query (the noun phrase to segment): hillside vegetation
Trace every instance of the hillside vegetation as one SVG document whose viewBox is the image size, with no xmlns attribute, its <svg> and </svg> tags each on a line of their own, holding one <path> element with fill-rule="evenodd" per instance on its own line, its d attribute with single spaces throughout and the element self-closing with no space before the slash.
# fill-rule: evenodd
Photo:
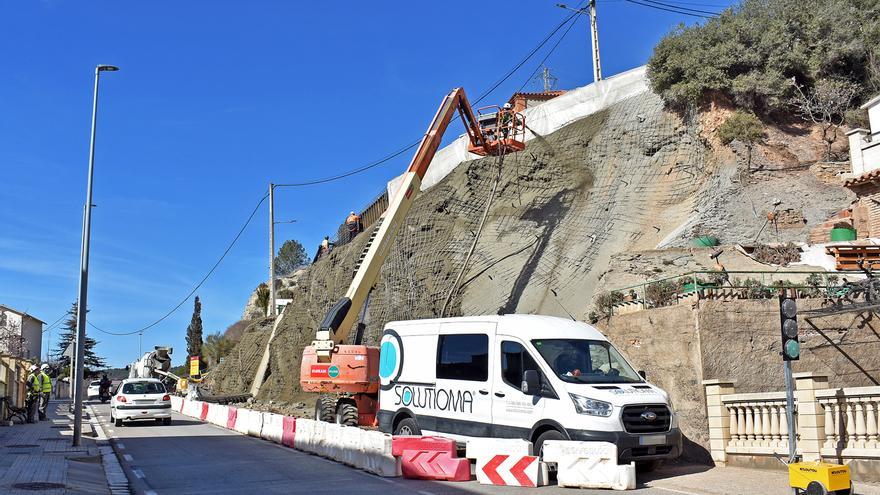
<svg viewBox="0 0 880 495">
<path fill-rule="evenodd" d="M 762 115 L 787 114 L 798 110 L 801 96 L 811 97 L 817 92 L 832 93 L 831 98 L 839 97 L 840 91 L 853 98 L 843 106 L 851 108 L 880 90 L 880 3 L 875 0 L 829 0 L 822 2 L 795 0 L 744 0 L 741 4 L 700 25 L 690 27 L 680 26 L 664 37 L 656 47 L 648 65 L 648 73 L 653 89 L 672 107 L 683 108 L 700 104 L 719 93 L 739 105 Z"/>
</svg>

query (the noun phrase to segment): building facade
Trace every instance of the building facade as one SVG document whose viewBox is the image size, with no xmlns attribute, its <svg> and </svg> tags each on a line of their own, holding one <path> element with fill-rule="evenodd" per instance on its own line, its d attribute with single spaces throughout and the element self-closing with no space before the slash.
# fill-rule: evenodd
<svg viewBox="0 0 880 495">
<path fill-rule="evenodd" d="M 14 355 L 18 357 L 30 360 L 39 360 L 41 355 L 43 326 L 45 322 L 33 316 L 0 304 L 0 353 Z"/>
</svg>

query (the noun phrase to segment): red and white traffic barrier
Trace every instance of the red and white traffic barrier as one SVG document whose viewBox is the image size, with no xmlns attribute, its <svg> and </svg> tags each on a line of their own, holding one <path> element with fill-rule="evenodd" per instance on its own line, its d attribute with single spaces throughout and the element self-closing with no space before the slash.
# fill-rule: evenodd
<svg viewBox="0 0 880 495">
<path fill-rule="evenodd" d="M 237 422 L 237 416 L 238 408 L 230 406 L 228 406 L 227 413 L 227 418 L 225 426 L 227 429 L 234 430 Z"/>
<path fill-rule="evenodd" d="M 484 438 L 467 441 L 466 453 L 467 457 L 476 459 L 476 468 L 477 480 L 482 484 L 488 484 L 504 486 L 516 486 L 533 487 L 545 485 L 548 481 L 547 466 L 532 455 L 532 443 L 525 440 L 517 439 L 505 439 Z"/>
<path fill-rule="evenodd" d="M 470 481 L 470 463 L 467 458 L 457 458 L 457 446 L 454 440 L 442 437 L 420 436 L 394 436 L 392 442 L 392 454 L 401 460 L 401 471 L 404 478 L 415 479 L 455 481 Z"/>
<path fill-rule="evenodd" d="M 557 481 L 559 486 L 564 487 L 591 488 L 609 488 L 617 490 L 633 489 L 636 487 L 635 464 L 623 465 L 617 465 L 618 454 L 617 445 L 607 442 L 553 441 L 546 441 L 543 447 L 543 457 L 546 462 L 555 462 L 557 466 Z"/>
<path fill-rule="evenodd" d="M 297 419 L 293 417 L 284 416 L 282 419 L 282 436 L 281 443 L 288 447 L 294 448 L 295 442 Z"/>
</svg>

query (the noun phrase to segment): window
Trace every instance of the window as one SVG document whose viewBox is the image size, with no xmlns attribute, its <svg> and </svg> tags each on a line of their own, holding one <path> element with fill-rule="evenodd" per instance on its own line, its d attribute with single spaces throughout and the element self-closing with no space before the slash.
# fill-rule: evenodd
<svg viewBox="0 0 880 495">
<path fill-rule="evenodd" d="M 505 383 L 519 390 L 523 379 L 523 372 L 526 370 L 534 370 L 540 372 L 536 362 L 520 343 L 511 341 L 503 341 L 501 345 L 501 365 L 502 377 Z"/>
<path fill-rule="evenodd" d="M 475 381 L 486 381 L 488 377 L 488 336 L 484 334 L 457 334 L 453 335 L 439 335 L 436 375 L 437 379 L 449 379 Z"/>
<path fill-rule="evenodd" d="M 549 339 L 545 340 L 533 340 L 532 343 L 549 366 L 563 381 L 575 383 L 637 383 L 643 381 L 640 377 L 612 345 L 605 341 L 570 339 Z"/>
<path fill-rule="evenodd" d="M 122 391 L 125 394 L 154 394 L 165 393 L 166 391 L 163 385 L 157 382 L 132 382 L 124 384 Z"/>
</svg>

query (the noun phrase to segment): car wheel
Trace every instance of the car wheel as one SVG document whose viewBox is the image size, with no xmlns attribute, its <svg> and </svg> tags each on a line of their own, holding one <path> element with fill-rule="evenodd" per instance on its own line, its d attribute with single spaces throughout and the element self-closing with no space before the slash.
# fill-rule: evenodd
<svg viewBox="0 0 880 495">
<path fill-rule="evenodd" d="M 662 464 L 662 460 L 651 460 L 645 461 L 636 462 L 636 473 L 645 472 L 650 472 L 654 471 Z"/>
<path fill-rule="evenodd" d="M 170 418 L 166 418 L 162 419 L 162 424 L 165 426 L 170 426 L 172 423 L 172 418 L 168 417 Z"/>
<path fill-rule="evenodd" d="M 535 440 L 534 445 L 534 451 L 535 455 L 539 457 L 543 457 L 543 445 L 545 441 L 552 440 L 568 440 L 562 433 L 557 430 L 549 430 L 544 432 Z"/>
<path fill-rule="evenodd" d="M 417 436 L 422 434 L 419 426 L 416 420 L 408 417 L 401 420 L 397 425 L 394 431 L 394 435 L 415 435 Z"/>
<path fill-rule="evenodd" d="M 155 419 L 156 423 L 161 424 L 163 421 L 163 419 L 161 418 L 157 418 Z"/>
<path fill-rule="evenodd" d="M 345 426 L 358 426 L 359 416 L 357 406 L 349 402 L 341 401 L 338 405 L 336 412 L 336 423 Z"/>
<path fill-rule="evenodd" d="M 333 398 L 328 396 L 321 396 L 316 400 L 315 411 L 315 420 L 324 422 L 333 423 L 335 419 L 335 402 Z"/>
<path fill-rule="evenodd" d="M 118 427 L 122 427 L 123 425 L 123 420 L 118 418 L 116 418 L 114 422 L 115 426 Z"/>
</svg>

